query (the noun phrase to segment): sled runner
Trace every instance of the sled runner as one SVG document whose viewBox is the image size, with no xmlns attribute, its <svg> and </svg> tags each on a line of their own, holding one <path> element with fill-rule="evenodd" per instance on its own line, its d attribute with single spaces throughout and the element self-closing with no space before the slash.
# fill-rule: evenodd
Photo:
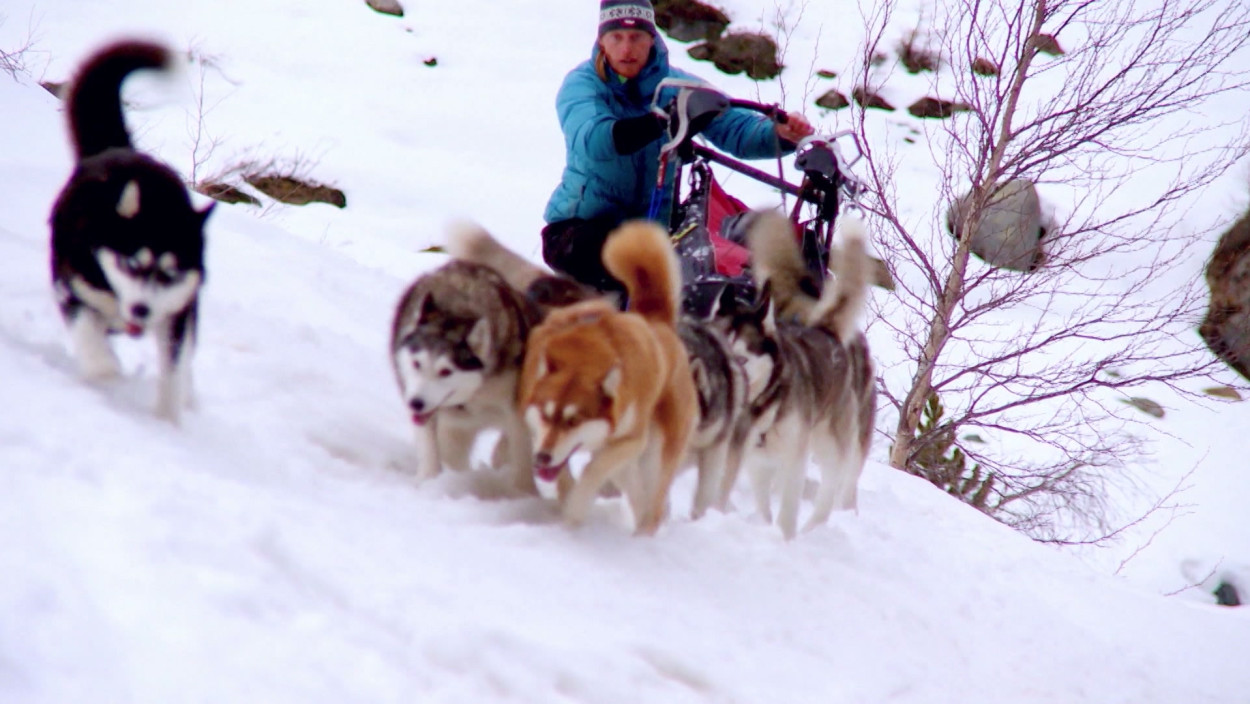
<svg viewBox="0 0 1250 704">
<path fill-rule="evenodd" d="M 652 219 L 659 219 L 658 205 L 663 199 L 668 168 L 676 169 L 671 198 L 673 205 L 667 226 L 682 264 L 685 312 L 706 317 L 721 296 L 728 294 L 749 302 L 756 299 L 755 285 L 750 275 L 750 258 L 745 241 L 748 211 L 746 205 L 726 192 L 717 181 L 710 166 L 715 162 L 795 198 L 790 214 L 806 265 L 815 282 L 822 283 L 827 273 L 836 220 L 843 209 L 854 205 L 863 188 L 848 169 L 863 156 L 857 138 L 850 130 L 829 136 L 814 135 L 801 141 L 793 156 L 795 165 L 804 175 L 797 185 L 694 142 L 692 138 L 717 115 L 730 107 L 747 108 L 783 122 L 787 116 L 778 106 L 731 99 L 701 84 L 671 79 L 661 83 L 656 96 L 667 88 L 678 90 L 665 106 L 656 108 L 669 122 L 669 140 L 662 148 L 655 192 L 652 201 Z M 838 145 L 849 142 L 854 146 L 853 159 L 844 158 Z"/>
</svg>

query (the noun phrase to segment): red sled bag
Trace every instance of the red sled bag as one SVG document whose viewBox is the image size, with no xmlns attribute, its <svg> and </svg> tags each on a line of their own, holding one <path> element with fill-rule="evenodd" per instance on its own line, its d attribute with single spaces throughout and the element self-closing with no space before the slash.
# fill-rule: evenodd
<svg viewBox="0 0 1250 704">
<path fill-rule="evenodd" d="M 709 236 L 713 248 L 716 272 L 725 276 L 734 277 L 741 275 L 744 267 L 749 262 L 749 250 L 741 244 L 731 241 L 721 236 L 724 220 L 730 216 L 747 212 L 748 208 L 742 201 L 726 193 L 713 176 L 709 184 L 707 222 Z"/>
</svg>

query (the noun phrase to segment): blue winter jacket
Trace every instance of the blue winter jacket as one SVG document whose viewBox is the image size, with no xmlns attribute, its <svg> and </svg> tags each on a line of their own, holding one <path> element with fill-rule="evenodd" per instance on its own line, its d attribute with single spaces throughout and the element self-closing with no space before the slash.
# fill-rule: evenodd
<svg viewBox="0 0 1250 704">
<path fill-rule="evenodd" d="M 561 181 L 548 202 L 544 216 L 548 224 L 574 218 L 587 219 L 611 215 L 621 220 L 647 215 L 658 172 L 660 146 L 667 138 L 658 139 L 633 154 L 620 155 L 615 148 L 611 129 L 617 119 L 637 117 L 650 110 L 655 89 L 662 80 L 669 77 L 698 80 L 695 76 L 669 65 L 667 47 L 657 36 L 649 61 L 637 78 L 623 81 L 605 64 L 608 80 L 601 79 L 594 68 L 599 51 L 597 43 L 590 59 L 568 73 L 557 95 L 556 108 L 566 142 L 566 164 Z M 743 159 L 774 157 L 793 149 L 777 138 L 772 121 L 747 109 L 731 108 L 713 120 L 701 134 L 722 150 Z M 669 164 L 664 198 L 658 211 L 662 220 L 667 217 L 676 165 Z M 677 89 L 667 88 L 659 103 L 664 106 Z"/>
</svg>

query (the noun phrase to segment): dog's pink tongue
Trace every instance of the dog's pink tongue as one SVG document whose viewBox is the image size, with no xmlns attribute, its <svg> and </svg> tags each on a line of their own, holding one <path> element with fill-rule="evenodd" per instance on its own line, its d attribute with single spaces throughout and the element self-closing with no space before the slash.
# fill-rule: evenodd
<svg viewBox="0 0 1250 704">
<path fill-rule="evenodd" d="M 126 333 L 133 337 L 138 337 L 142 335 L 143 331 L 143 327 L 135 323 L 126 323 Z"/>
<path fill-rule="evenodd" d="M 546 482 L 555 481 L 558 477 L 562 468 L 561 466 L 535 466 L 535 471 L 539 478 Z"/>
<path fill-rule="evenodd" d="M 432 414 L 428 413 L 420 413 L 414 412 L 412 415 L 412 420 L 416 425 L 421 426 L 428 422 Z"/>
</svg>

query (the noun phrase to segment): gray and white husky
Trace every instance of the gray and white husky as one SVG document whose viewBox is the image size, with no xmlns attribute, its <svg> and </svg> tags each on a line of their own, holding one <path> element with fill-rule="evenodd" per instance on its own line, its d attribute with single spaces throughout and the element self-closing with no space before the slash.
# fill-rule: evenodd
<svg viewBox="0 0 1250 704">
<path fill-rule="evenodd" d="M 84 377 L 94 380 L 117 376 L 121 369 L 108 337 L 121 331 L 136 337 L 148 332 L 156 340 L 160 356 L 157 413 L 176 422 L 181 408 L 191 403 L 191 361 L 195 340 L 199 291 L 205 277 L 203 225 L 212 208 L 195 210 L 180 177 L 167 166 L 133 148 L 122 114 L 120 88 L 125 78 L 137 70 L 166 68 L 171 56 L 163 46 L 127 40 L 106 47 L 89 58 L 80 69 L 66 100 L 77 165 L 57 198 L 51 214 L 51 271 L 58 305 L 70 332 L 73 351 Z"/>
<path fill-rule="evenodd" d="M 392 322 L 391 357 L 400 391 L 415 425 L 419 450 L 418 476 L 423 479 L 437 475 L 444 465 L 467 471 L 475 441 L 484 430 L 498 430 L 502 435 L 490 462 L 497 468 L 504 464 L 510 469 L 517 489 L 536 493 L 533 475 L 531 443 L 527 427 L 516 408 L 516 386 L 529 329 L 539 321 L 539 310 L 490 266 L 455 259 L 418 278 L 401 296 Z M 461 225 L 452 232 L 452 241 L 474 231 L 473 226 Z"/>
<path fill-rule="evenodd" d="M 875 416 L 876 391 L 866 339 L 857 327 L 866 299 L 871 265 L 860 220 L 847 217 L 838 226 L 844 243 L 835 279 L 815 296 L 820 284 L 809 279 L 788 219 L 776 213 L 760 213 L 749 234 L 754 276 L 761 289 L 756 303 L 721 312 L 735 353 L 743 363 L 748 377 L 747 411 L 738 432 L 743 433 L 741 454 L 729 457 L 722 498 L 726 502 L 740 467 L 747 467 L 759 514 L 772 523 L 772 492 L 779 484 L 780 503 L 777 521 L 787 539 L 795 536 L 809 453 L 821 469 L 821 483 L 805 530 L 825 523 L 834 509 L 856 509 L 858 481 L 869 449 Z"/>
</svg>

